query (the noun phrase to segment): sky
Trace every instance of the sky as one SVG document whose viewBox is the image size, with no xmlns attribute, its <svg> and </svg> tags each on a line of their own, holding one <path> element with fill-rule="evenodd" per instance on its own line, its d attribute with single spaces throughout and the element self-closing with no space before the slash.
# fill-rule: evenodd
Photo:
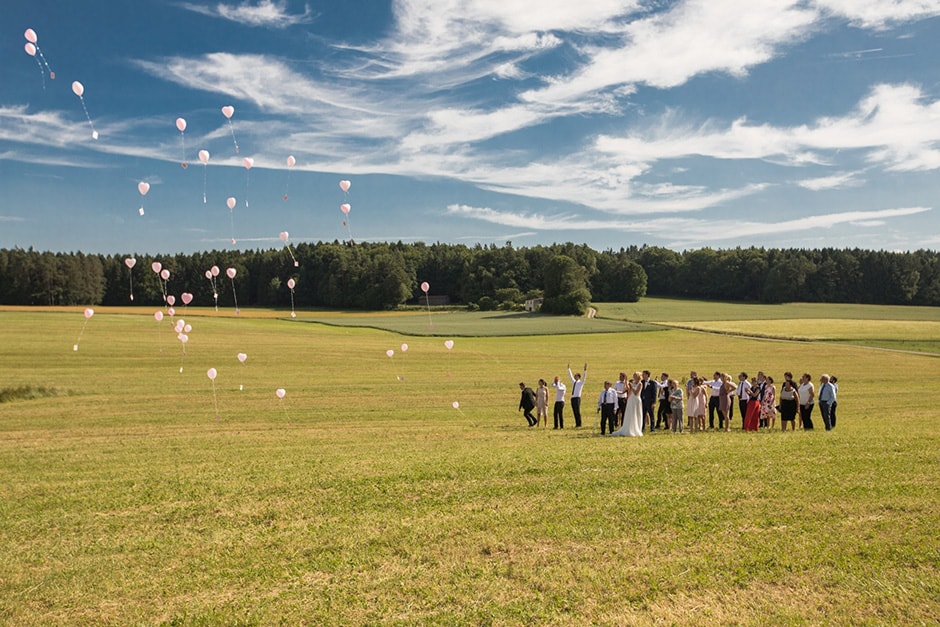
<svg viewBox="0 0 940 627">
<path fill-rule="evenodd" d="M 756 246 L 790 248 L 940 249 L 940 0 L 468 0 L 190 0 L 5 0 L 0 3 L 0 247 L 113 254 L 277 248 L 285 231 L 291 243 L 344 240 L 531 246 L 556 242 L 585 243 L 598 251 L 645 244 L 681 250 Z M 37 53 L 27 54 L 26 29 L 36 32 Z M 84 86 L 81 99 L 73 91 L 73 80 Z"/>
</svg>

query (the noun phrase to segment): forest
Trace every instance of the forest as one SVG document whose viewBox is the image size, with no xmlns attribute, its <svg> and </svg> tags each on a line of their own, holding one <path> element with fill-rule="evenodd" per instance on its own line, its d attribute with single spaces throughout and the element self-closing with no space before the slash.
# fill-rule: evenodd
<svg viewBox="0 0 940 627">
<path fill-rule="evenodd" d="M 420 285 L 427 281 L 433 301 L 483 310 L 522 308 L 525 299 L 545 297 L 544 310 L 556 313 L 582 313 L 591 302 L 634 302 L 644 295 L 761 303 L 820 302 L 940 306 L 940 253 L 933 251 L 893 252 L 858 249 L 823 249 L 705 248 L 679 252 L 667 248 L 646 246 L 600 251 L 572 243 L 528 247 L 409 243 L 366 243 L 320 242 L 276 249 L 211 251 L 176 255 L 53 253 L 17 248 L 0 250 L 0 305 L 164 305 L 163 294 L 193 293 L 195 305 L 211 306 L 215 288 L 220 304 L 231 304 L 233 288 L 241 306 L 286 307 L 292 302 L 288 279 L 295 279 L 295 306 L 374 310 L 426 303 Z M 150 267 L 157 260 L 170 274 L 166 283 Z M 214 266 L 222 269 L 213 286 L 206 273 Z M 225 274 L 229 267 L 237 272 L 232 281 Z M 133 269 L 125 261 L 135 259 Z"/>
</svg>

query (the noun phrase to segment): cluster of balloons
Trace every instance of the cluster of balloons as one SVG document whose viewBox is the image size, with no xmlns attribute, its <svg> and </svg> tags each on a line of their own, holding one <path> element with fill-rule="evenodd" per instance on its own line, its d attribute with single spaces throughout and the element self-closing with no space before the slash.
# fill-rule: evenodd
<svg viewBox="0 0 940 627">
<path fill-rule="evenodd" d="M 45 89 L 45 75 L 47 71 L 52 81 L 56 76 L 49 65 L 44 56 L 41 49 L 38 44 L 38 37 L 35 31 L 31 28 L 27 28 L 24 34 L 26 41 L 24 48 L 26 53 L 30 56 L 35 58 L 42 78 L 43 89 Z"/>
</svg>

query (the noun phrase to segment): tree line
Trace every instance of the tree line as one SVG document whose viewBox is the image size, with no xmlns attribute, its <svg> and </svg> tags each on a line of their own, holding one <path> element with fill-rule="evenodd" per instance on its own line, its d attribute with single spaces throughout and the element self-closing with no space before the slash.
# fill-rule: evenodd
<svg viewBox="0 0 940 627">
<path fill-rule="evenodd" d="M 932 251 L 892 252 L 857 249 L 699 249 L 680 252 L 648 245 L 601 252 L 571 243 L 527 247 L 410 243 L 299 243 L 294 249 L 297 266 L 287 249 L 213 251 L 171 255 L 113 255 L 40 252 L 29 249 L 0 249 L 0 305 L 163 305 L 163 282 L 150 266 L 156 260 L 171 273 L 166 288 L 170 294 L 192 293 L 196 304 L 206 306 L 213 302 L 213 286 L 204 274 L 214 265 L 222 269 L 216 284 L 220 304 L 230 304 L 232 287 L 224 269 L 236 268 L 235 286 L 241 306 L 284 307 L 291 303 L 287 280 L 294 277 L 296 306 L 376 310 L 394 308 L 408 303 L 425 302 L 420 283 L 429 282 L 431 295 L 474 309 L 520 309 L 526 299 L 544 298 L 543 310 L 558 313 L 582 313 L 590 302 L 633 302 L 645 295 L 769 303 L 800 301 L 884 304 L 940 305 L 940 254 Z M 138 261 L 132 270 L 124 264 L 128 256 Z M 132 281 L 134 300 L 129 299 Z"/>
</svg>

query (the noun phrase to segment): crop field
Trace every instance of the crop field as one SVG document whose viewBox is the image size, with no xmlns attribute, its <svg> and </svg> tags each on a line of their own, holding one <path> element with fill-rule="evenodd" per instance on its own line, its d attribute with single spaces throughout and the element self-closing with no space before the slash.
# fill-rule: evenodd
<svg viewBox="0 0 940 627">
<path fill-rule="evenodd" d="M 167 315 L 161 323 L 142 310 L 100 308 L 86 321 L 80 308 L 0 310 L 0 624 L 162 624 L 171 625 L 520 624 L 934 624 L 940 612 L 940 397 L 938 356 L 872 348 L 863 342 L 887 340 L 924 348 L 937 341 L 935 311 L 850 307 L 843 316 L 823 307 L 816 317 L 751 305 L 736 319 L 724 304 L 702 303 L 684 317 L 689 302 L 644 301 L 636 305 L 596 305 L 603 320 L 432 312 L 359 315 L 324 312 L 243 311 L 241 316 L 199 308 L 175 314 L 193 327 L 184 346 Z M 691 371 L 806 372 L 840 376 L 839 421 L 836 430 L 743 433 L 737 414 L 733 432 L 655 433 L 639 438 L 601 438 L 594 406 L 604 380 L 645 368 L 683 378 Z M 576 430 L 568 407 L 564 431 L 528 426 L 518 411 L 519 383 L 561 375 L 588 362 L 583 427 Z M 743 336 L 758 323 L 771 335 L 804 339 L 790 343 Z M 715 327 L 719 334 L 666 326 Z"/>
</svg>

